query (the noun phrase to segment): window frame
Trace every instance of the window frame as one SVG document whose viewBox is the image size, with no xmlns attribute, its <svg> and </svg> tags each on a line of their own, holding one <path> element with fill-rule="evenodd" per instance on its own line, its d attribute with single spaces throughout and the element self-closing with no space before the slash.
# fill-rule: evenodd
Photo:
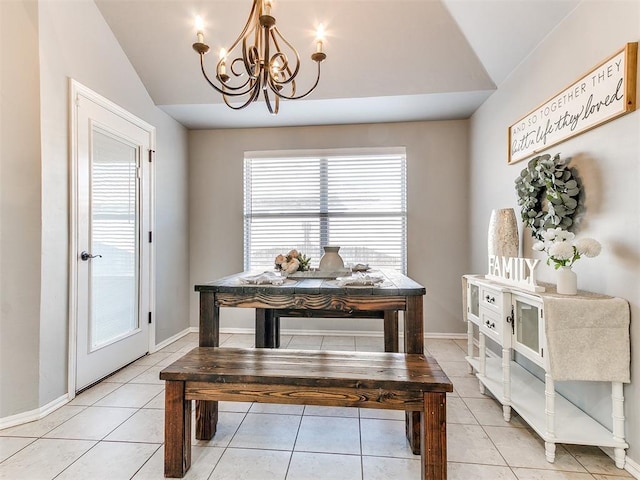
<svg viewBox="0 0 640 480">
<path fill-rule="evenodd" d="M 291 158 L 311 158 L 320 160 L 320 178 L 324 180 L 320 183 L 319 202 L 319 211 L 314 213 L 320 224 L 320 249 L 330 242 L 328 235 L 329 230 L 328 223 L 331 218 L 350 216 L 350 213 L 330 213 L 327 205 L 329 182 L 327 171 L 327 164 L 331 158 L 342 157 L 349 159 L 361 159 L 365 162 L 369 157 L 394 156 L 400 157 L 400 182 L 399 193 L 401 200 L 400 211 L 391 213 L 382 211 L 377 213 L 378 216 L 387 216 L 400 219 L 401 225 L 400 243 L 399 247 L 400 264 L 399 269 L 403 274 L 407 274 L 408 225 L 408 203 L 407 156 L 405 147 L 375 147 L 365 148 L 302 150 L 248 151 L 244 153 L 243 168 L 243 259 L 245 271 L 260 266 L 250 265 L 251 255 L 251 219 L 259 217 L 269 217 L 267 214 L 253 214 L 248 204 L 252 199 L 252 193 L 247 192 L 248 176 L 248 160 L 263 160 L 267 159 L 280 160 Z M 376 212 L 363 212 L 360 216 L 375 216 Z M 287 216 L 282 214 L 273 214 L 273 218 Z M 290 215 L 297 215 L 293 211 Z M 355 211 L 354 216 L 359 214 Z"/>
</svg>

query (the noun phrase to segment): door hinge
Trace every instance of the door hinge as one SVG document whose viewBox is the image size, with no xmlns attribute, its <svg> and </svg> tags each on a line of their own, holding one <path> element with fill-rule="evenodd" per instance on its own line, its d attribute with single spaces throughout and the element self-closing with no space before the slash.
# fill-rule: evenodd
<svg viewBox="0 0 640 480">
<path fill-rule="evenodd" d="M 541 357 L 544 357 L 544 350 L 545 349 L 541 348 Z"/>
<path fill-rule="evenodd" d="M 152 231 L 149 231 L 148 234 L 148 242 L 151 243 L 152 243 Z"/>
<path fill-rule="evenodd" d="M 151 163 L 153 161 L 153 157 L 155 153 L 155 150 L 148 149 L 148 161 Z"/>
<path fill-rule="evenodd" d="M 152 312 L 148 312 L 148 323 L 151 324 L 152 322 Z"/>
</svg>

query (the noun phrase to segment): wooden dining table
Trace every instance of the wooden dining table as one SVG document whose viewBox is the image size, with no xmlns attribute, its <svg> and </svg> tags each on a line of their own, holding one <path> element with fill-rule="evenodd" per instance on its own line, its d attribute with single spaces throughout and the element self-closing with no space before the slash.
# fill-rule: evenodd
<svg viewBox="0 0 640 480">
<path fill-rule="evenodd" d="M 403 310 L 404 330 L 404 353 L 424 353 L 423 297 L 426 292 L 425 287 L 399 272 L 392 270 L 381 270 L 368 273 L 383 280 L 375 285 L 354 285 L 342 286 L 336 279 L 310 278 L 286 278 L 281 285 L 247 283 L 247 279 L 258 272 L 240 272 L 211 282 L 194 285 L 200 297 L 199 324 L 199 347 L 219 347 L 220 307 L 255 308 L 255 345 L 259 348 L 278 348 L 280 339 L 280 317 L 308 318 L 313 317 L 336 318 L 378 318 L 384 321 L 384 338 L 385 352 L 399 352 L 398 312 Z M 218 413 L 217 401 L 196 401 L 196 439 L 209 440 L 214 436 Z M 420 454 L 420 414 L 416 412 L 406 412 L 406 433 L 414 454 Z"/>
</svg>

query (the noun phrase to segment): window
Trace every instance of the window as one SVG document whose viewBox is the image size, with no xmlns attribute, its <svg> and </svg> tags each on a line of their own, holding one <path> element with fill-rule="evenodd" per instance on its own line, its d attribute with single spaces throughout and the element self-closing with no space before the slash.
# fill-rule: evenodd
<svg viewBox="0 0 640 480">
<path fill-rule="evenodd" d="M 275 256 L 294 248 L 312 258 L 311 265 L 317 266 L 325 245 L 338 245 L 345 263 L 367 263 L 374 267 L 396 269 L 406 274 L 406 155 L 404 148 L 368 150 L 363 152 L 296 153 L 252 152 L 245 154 L 244 169 L 244 234 L 245 270 L 273 267 Z"/>
</svg>

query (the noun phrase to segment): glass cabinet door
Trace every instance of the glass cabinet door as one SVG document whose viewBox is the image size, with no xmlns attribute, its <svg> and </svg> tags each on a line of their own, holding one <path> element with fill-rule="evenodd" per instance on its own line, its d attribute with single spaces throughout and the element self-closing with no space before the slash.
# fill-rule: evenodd
<svg viewBox="0 0 640 480">
<path fill-rule="evenodd" d="M 480 317 L 479 316 L 479 286 L 470 282 L 468 285 L 468 293 L 469 291 L 468 301 L 469 313 L 476 318 Z"/>
<path fill-rule="evenodd" d="M 537 306 L 522 300 L 516 298 L 514 303 L 515 325 L 515 348 L 522 353 L 531 359 L 537 362 L 541 362 L 541 354 L 540 333 L 541 323 L 540 308 Z"/>
</svg>

